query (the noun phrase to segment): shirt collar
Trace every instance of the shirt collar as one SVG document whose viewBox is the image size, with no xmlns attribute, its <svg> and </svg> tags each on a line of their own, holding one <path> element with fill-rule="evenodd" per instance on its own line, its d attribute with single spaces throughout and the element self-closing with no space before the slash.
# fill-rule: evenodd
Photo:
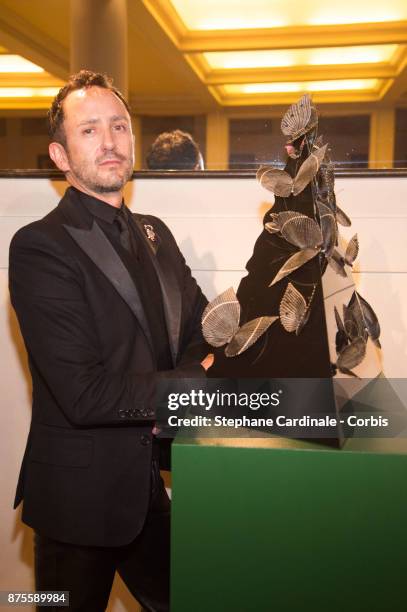
<svg viewBox="0 0 407 612">
<path fill-rule="evenodd" d="M 75 189 L 76 193 L 79 195 L 80 199 L 83 204 L 93 216 L 111 224 L 113 223 L 120 209 L 125 209 L 124 201 L 122 201 L 121 208 L 119 209 L 95 197 L 85 193 L 79 190 L 72 186 L 71 189 Z"/>
</svg>

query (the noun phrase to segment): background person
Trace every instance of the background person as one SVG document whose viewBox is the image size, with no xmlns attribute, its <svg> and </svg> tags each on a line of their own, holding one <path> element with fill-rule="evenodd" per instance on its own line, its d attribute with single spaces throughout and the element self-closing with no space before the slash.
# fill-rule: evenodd
<svg viewBox="0 0 407 612">
<path fill-rule="evenodd" d="M 152 145 L 146 159 L 148 169 L 155 170 L 204 170 L 204 165 L 203 158 L 198 146 L 190 134 L 179 130 L 175 130 L 170 132 L 164 132 L 158 136 Z"/>
</svg>

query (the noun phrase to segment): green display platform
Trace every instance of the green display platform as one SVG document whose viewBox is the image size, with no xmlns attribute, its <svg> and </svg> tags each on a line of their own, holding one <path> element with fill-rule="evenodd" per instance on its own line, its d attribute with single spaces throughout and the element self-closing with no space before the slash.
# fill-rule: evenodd
<svg viewBox="0 0 407 612">
<path fill-rule="evenodd" d="M 173 446 L 172 612 L 375 612 L 405 612 L 407 608 L 407 439 L 350 440 L 339 450 L 299 441 L 277 438 L 197 439 L 177 439 Z"/>
</svg>

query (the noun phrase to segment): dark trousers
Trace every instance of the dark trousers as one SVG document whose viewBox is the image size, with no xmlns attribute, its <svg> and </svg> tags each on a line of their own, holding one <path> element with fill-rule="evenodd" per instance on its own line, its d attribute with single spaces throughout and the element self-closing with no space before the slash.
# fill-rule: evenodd
<svg viewBox="0 0 407 612">
<path fill-rule="evenodd" d="M 153 461 L 151 502 L 144 527 L 135 540 L 126 546 L 114 547 L 98 547 L 71 545 L 53 540 L 37 533 L 35 535 L 35 568 L 36 590 L 70 591 L 70 608 L 46 608 L 50 610 L 73 610 L 77 612 L 102 612 L 106 609 L 115 573 L 117 571 L 132 594 L 148 612 L 165 612 L 169 610 L 170 517 L 170 503 L 157 467 Z"/>
</svg>

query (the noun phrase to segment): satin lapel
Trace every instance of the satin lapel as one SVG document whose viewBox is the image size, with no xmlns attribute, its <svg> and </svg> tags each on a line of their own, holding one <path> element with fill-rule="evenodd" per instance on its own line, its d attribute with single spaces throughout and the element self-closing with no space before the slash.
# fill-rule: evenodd
<svg viewBox="0 0 407 612">
<path fill-rule="evenodd" d="M 90 229 L 83 229 L 63 224 L 64 228 L 81 248 L 109 280 L 119 294 L 128 305 L 138 320 L 146 336 L 152 351 L 154 354 L 153 344 L 149 327 L 139 293 L 127 269 L 108 239 L 100 228 L 94 220 Z"/>
<path fill-rule="evenodd" d="M 181 293 L 170 259 L 162 254 L 162 248 L 159 248 L 161 239 L 157 236 L 158 243 L 157 248 L 153 247 L 144 230 L 144 225 L 149 225 L 149 220 L 143 218 L 133 214 L 131 219 L 135 220 L 135 226 L 142 238 L 148 245 L 148 251 L 158 277 L 163 297 L 164 311 L 169 339 L 174 368 L 176 364 L 179 348 L 182 302 Z"/>
</svg>

